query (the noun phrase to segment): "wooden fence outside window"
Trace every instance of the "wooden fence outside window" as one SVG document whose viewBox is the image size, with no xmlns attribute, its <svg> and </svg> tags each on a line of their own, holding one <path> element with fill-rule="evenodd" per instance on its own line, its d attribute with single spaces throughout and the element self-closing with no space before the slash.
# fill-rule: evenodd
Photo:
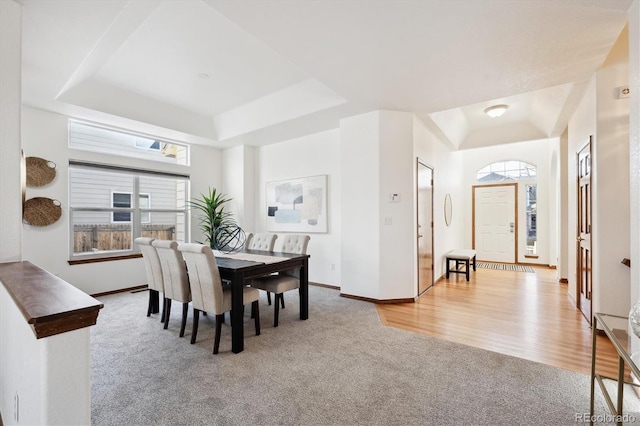
<svg viewBox="0 0 640 426">
<path fill-rule="evenodd" d="M 94 251 L 131 250 L 131 224 L 120 224 L 116 225 L 108 224 L 91 224 L 87 225 L 74 225 L 74 253 L 82 253 Z M 155 224 L 153 225 L 142 225 L 141 236 L 146 237 L 165 240 L 174 240 L 176 233 L 176 226 L 172 224 Z"/>
</svg>

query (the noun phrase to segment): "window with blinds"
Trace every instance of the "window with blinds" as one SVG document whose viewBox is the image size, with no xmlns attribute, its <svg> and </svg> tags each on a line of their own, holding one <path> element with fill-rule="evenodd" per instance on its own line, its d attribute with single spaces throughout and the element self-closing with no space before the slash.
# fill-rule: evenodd
<svg viewBox="0 0 640 426">
<path fill-rule="evenodd" d="M 189 176 L 182 175 L 70 160 L 69 165 L 69 205 L 70 259 L 74 260 L 120 256 L 134 252 L 133 240 L 139 236 L 189 242 L 188 216 Z"/>
</svg>

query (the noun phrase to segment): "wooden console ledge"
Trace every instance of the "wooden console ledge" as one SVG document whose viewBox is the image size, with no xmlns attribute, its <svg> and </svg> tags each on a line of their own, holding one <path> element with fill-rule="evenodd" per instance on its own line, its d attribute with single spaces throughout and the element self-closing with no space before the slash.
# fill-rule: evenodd
<svg viewBox="0 0 640 426">
<path fill-rule="evenodd" d="M 46 337 L 82 328 L 96 324 L 99 311 L 104 305 L 100 302 L 65 281 L 27 261 L 21 262 L 0 263 L 0 280 L 27 321 L 32 326 L 37 339 Z"/>
</svg>

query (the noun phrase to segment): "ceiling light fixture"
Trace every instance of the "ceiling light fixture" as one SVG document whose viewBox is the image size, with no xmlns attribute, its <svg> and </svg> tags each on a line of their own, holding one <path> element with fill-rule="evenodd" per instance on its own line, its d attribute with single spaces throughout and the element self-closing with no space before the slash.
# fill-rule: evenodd
<svg viewBox="0 0 640 426">
<path fill-rule="evenodd" d="M 493 118 L 496 118 L 502 116 L 508 108 L 508 105 L 500 104 L 502 105 L 497 105 L 491 106 L 485 109 L 484 112 L 488 115 Z"/>
</svg>

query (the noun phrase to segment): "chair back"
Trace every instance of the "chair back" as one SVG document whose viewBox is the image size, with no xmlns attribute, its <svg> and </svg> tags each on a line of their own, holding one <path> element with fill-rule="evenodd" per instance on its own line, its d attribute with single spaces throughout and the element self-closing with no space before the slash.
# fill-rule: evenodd
<svg viewBox="0 0 640 426">
<path fill-rule="evenodd" d="M 257 233 L 255 234 L 249 234 L 246 239 L 245 246 L 248 249 L 267 251 L 273 251 L 276 239 L 278 238 L 277 234 L 265 233 Z"/>
<path fill-rule="evenodd" d="M 161 240 L 156 239 L 151 244 L 156 248 L 161 266 L 164 285 L 164 293 L 165 297 L 183 303 L 187 303 L 191 301 L 189 281 L 186 266 L 181 254 L 177 249 L 178 245 L 177 241 Z"/>
<path fill-rule="evenodd" d="M 280 251 L 282 252 L 296 254 L 306 254 L 308 245 L 310 239 L 310 235 L 294 234 L 287 234 L 283 239 L 282 247 Z M 285 271 L 281 272 L 280 275 L 286 275 L 294 277 L 299 279 L 300 273 L 300 269 L 292 269 Z"/>
<path fill-rule="evenodd" d="M 213 253 L 210 247 L 205 245 L 193 243 L 181 243 L 178 247 L 184 258 L 188 268 L 192 295 L 192 302 L 194 309 L 196 309 L 218 315 L 224 313 L 223 306 L 223 294 L 222 283 L 216 261 Z"/>
<path fill-rule="evenodd" d="M 142 254 L 148 283 L 148 288 L 151 290 L 155 290 L 160 292 L 164 292 L 164 288 L 161 264 L 156 249 L 152 246 L 153 238 L 139 237 L 134 240 L 139 247 Z"/>
<path fill-rule="evenodd" d="M 306 254 L 308 243 L 310 239 L 310 235 L 287 234 L 284 238 L 282 243 L 281 252 L 297 254 Z"/>
</svg>

